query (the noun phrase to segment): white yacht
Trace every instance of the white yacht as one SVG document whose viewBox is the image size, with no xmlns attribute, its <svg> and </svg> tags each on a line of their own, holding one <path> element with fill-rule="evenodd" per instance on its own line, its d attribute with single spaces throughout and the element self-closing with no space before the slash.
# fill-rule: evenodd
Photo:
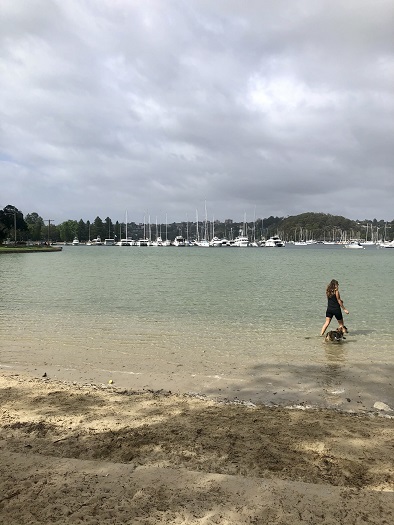
<svg viewBox="0 0 394 525">
<path fill-rule="evenodd" d="M 161 237 L 159 236 L 158 236 L 155 241 L 152 241 L 151 246 L 157 246 L 155 247 L 163 246 L 163 241 Z"/>
<path fill-rule="evenodd" d="M 100 236 L 96 236 L 98 237 L 96 238 L 91 241 L 91 245 L 94 246 L 100 246 L 104 244 L 101 240 Z"/>
<path fill-rule="evenodd" d="M 345 244 L 344 245 L 345 248 L 352 249 L 364 249 L 366 248 L 359 243 L 361 242 L 355 241 L 350 241 L 349 243 Z"/>
<path fill-rule="evenodd" d="M 184 238 L 182 237 L 184 236 L 176 236 L 174 240 L 173 245 L 178 247 L 182 247 L 186 246 L 186 243 Z"/>
<path fill-rule="evenodd" d="M 108 238 L 104 240 L 104 245 L 107 246 L 114 246 L 115 244 L 115 239 L 109 238 Z"/>
<path fill-rule="evenodd" d="M 193 244 L 196 246 L 201 247 L 210 247 L 210 244 L 208 240 L 204 239 L 197 241 Z"/>
<path fill-rule="evenodd" d="M 221 239 L 217 237 L 213 237 L 209 244 L 213 247 L 220 247 L 227 246 L 228 244 L 228 239 L 224 238 Z"/>
<path fill-rule="evenodd" d="M 383 242 L 379 244 L 379 247 L 384 248 L 394 248 L 394 239 L 393 241 L 387 242 Z"/>
<path fill-rule="evenodd" d="M 122 239 L 116 243 L 116 246 L 132 246 L 133 244 L 133 243 L 132 239 L 128 238 L 123 238 L 125 239 Z"/>
<path fill-rule="evenodd" d="M 280 238 L 278 235 L 275 235 L 271 237 L 266 241 L 264 246 L 267 247 L 284 247 L 285 245 L 285 244 Z"/>
<path fill-rule="evenodd" d="M 233 243 L 232 246 L 237 247 L 248 247 L 250 244 L 248 237 L 241 235 L 235 238 Z"/>
<path fill-rule="evenodd" d="M 72 240 L 72 245 L 75 246 L 80 244 L 78 237 L 74 237 L 73 242 Z"/>
</svg>

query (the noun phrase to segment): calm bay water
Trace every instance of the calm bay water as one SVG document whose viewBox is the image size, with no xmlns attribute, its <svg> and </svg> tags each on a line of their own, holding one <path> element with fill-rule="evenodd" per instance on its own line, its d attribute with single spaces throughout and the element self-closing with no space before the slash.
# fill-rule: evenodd
<svg viewBox="0 0 394 525">
<path fill-rule="evenodd" d="M 394 394 L 391 380 L 394 370 L 394 332 L 392 328 L 394 305 L 394 250 L 371 248 L 363 250 L 346 250 L 341 247 L 316 245 L 307 247 L 263 248 L 159 248 L 66 246 L 61 253 L 0 255 L 0 363 L 2 368 L 40 372 L 49 370 L 59 378 L 107 382 L 108 378 L 114 379 L 115 384 L 132 388 L 145 388 L 203 392 L 207 394 L 278 403 L 300 402 L 342 406 L 351 394 L 351 407 L 357 402 L 367 409 L 376 399 L 394 405 Z M 318 336 L 325 317 L 325 286 L 333 277 L 339 281 L 341 294 L 350 313 L 345 320 L 350 333 L 343 345 L 328 345 Z"/>
</svg>

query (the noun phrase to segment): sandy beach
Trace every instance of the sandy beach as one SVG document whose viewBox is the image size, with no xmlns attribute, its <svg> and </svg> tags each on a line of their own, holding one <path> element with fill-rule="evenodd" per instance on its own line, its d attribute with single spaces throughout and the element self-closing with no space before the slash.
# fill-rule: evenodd
<svg viewBox="0 0 394 525">
<path fill-rule="evenodd" d="M 95 385 L 60 381 L 1 371 L 1 442 L 0 521 L 9 525 L 40 524 L 239 524 L 392 524 L 394 519 L 394 420 L 390 411 L 378 410 L 363 414 L 346 414 L 336 410 L 318 409 L 308 410 L 258 406 L 248 403 L 222 403 L 199 396 L 153 392 L 137 392 L 118 388 L 111 384 Z"/>
</svg>

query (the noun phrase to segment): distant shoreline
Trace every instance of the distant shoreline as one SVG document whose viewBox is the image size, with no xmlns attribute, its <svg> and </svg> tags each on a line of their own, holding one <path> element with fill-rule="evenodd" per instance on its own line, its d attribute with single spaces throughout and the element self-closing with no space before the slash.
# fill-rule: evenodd
<svg viewBox="0 0 394 525">
<path fill-rule="evenodd" d="M 0 253 L 21 253 L 44 252 L 57 252 L 62 251 L 62 247 L 56 246 L 29 246 L 18 247 L 0 246 Z"/>
</svg>

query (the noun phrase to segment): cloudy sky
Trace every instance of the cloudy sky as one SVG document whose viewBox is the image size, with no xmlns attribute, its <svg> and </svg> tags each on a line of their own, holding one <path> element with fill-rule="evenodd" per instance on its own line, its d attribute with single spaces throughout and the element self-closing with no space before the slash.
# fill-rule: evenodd
<svg viewBox="0 0 394 525">
<path fill-rule="evenodd" d="M 353 219 L 394 219 L 394 0 L 0 0 L 0 209 L 11 203 L 26 214 L 34 211 L 57 224 L 68 219 L 103 219 L 124 220 L 126 209 L 130 220 L 141 222 L 150 216 L 152 222 L 191 220 L 205 215 L 205 201 L 209 218 L 243 220 L 261 217 L 293 215 L 310 211 L 338 214 Z"/>
</svg>

